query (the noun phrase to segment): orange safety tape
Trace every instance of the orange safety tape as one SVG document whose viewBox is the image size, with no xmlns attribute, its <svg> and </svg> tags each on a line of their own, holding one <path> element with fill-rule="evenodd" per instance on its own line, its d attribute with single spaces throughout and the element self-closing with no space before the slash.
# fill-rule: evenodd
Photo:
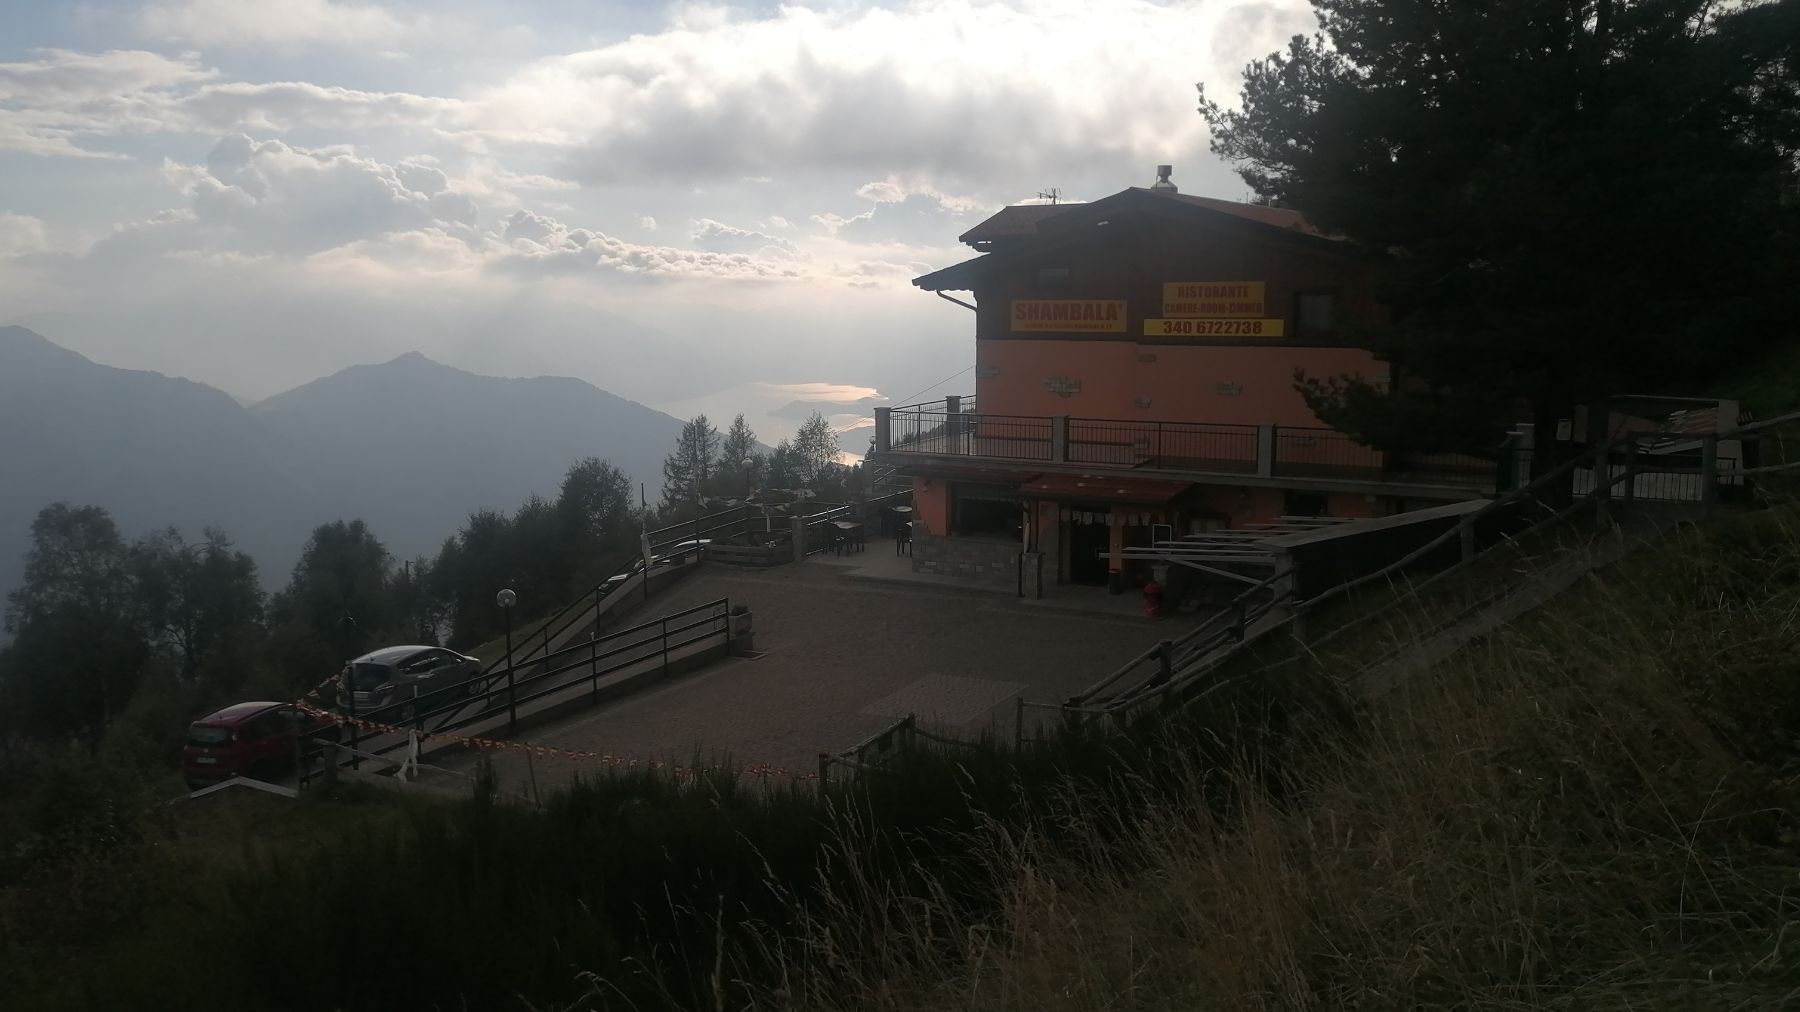
<svg viewBox="0 0 1800 1012">
<path fill-rule="evenodd" d="M 558 757 L 581 761 L 596 761 L 609 766 L 668 771 L 679 779 L 724 771 L 717 767 L 686 767 L 653 759 L 647 760 L 585 750 L 574 750 L 532 743 L 420 732 L 420 741 L 433 738 L 477 748 L 526 753 L 546 758 Z M 413 733 L 412 729 L 355 718 L 300 703 L 299 708 L 310 714 L 362 730 L 403 735 Z M 819 780 L 818 772 L 798 773 L 766 763 L 755 763 L 734 772 L 762 777 L 783 777 L 798 780 Z"/>
</svg>

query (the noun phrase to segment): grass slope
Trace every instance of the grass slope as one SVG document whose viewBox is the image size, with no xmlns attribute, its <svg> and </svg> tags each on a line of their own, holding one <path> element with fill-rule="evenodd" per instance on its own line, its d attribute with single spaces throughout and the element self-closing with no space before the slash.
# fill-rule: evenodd
<svg viewBox="0 0 1800 1012">
<path fill-rule="evenodd" d="M 1515 1009 L 1780 1009 L 1800 1004 L 1800 535 L 1791 508 L 1693 533 L 1605 573 L 1359 714 L 1354 734 L 1318 730 L 1289 738 L 1281 755 L 1247 752 L 1228 774 L 1242 803 L 1228 813 L 1196 800 L 1165 805 L 1101 847 L 1049 847 L 1016 830 L 993 838 L 994 873 L 1008 891 L 999 916 L 934 917 L 928 945 L 922 919 L 896 924 L 874 959 L 804 995 L 803 1008 L 911 1010 L 1454 1008 Z M 1279 798 L 1261 788 L 1269 765 L 1282 769 Z M 1193 800 L 1221 773 L 1195 768 Z"/>
</svg>

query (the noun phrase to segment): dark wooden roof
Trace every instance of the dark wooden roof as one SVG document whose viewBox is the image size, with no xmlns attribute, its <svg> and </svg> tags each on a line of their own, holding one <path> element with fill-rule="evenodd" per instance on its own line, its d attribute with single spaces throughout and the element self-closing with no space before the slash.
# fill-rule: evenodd
<svg viewBox="0 0 1800 1012">
<path fill-rule="evenodd" d="M 973 280 L 992 267 L 1044 249 L 1057 242 L 1078 239 L 1085 225 L 1098 225 L 1121 213 L 1149 214 L 1197 225 L 1234 226 L 1262 236 L 1334 247 L 1342 241 L 1309 225 L 1297 211 L 1135 187 L 1093 202 L 1049 205 L 1018 205 L 1006 208 L 964 233 L 961 238 L 986 254 L 914 279 L 915 286 L 932 291 L 972 290 Z"/>
<path fill-rule="evenodd" d="M 1040 234 L 1040 225 L 1046 221 L 1091 206 L 1083 203 L 1031 204 L 1007 206 L 959 236 L 959 241 L 986 252 L 1006 241 Z M 1189 206 L 1204 208 L 1278 228 L 1295 230 L 1315 236 L 1326 235 L 1305 221 L 1299 211 L 1188 194 L 1174 193 L 1135 187 L 1121 193 L 1139 193 Z"/>
</svg>

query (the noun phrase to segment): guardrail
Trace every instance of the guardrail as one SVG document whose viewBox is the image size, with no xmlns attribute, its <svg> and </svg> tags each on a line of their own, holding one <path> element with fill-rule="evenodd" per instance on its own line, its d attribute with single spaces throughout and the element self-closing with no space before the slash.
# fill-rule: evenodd
<svg viewBox="0 0 1800 1012">
<path fill-rule="evenodd" d="M 880 511 L 910 499 L 912 491 L 908 489 L 868 498 L 862 502 L 836 506 L 807 516 L 803 531 L 805 554 L 809 556 L 832 550 L 839 534 L 836 524 L 842 522 L 866 523 L 880 515 Z"/>
<path fill-rule="evenodd" d="M 800 514 L 766 514 L 755 505 L 743 505 L 646 532 L 655 565 L 704 557 L 714 543 L 741 536 L 769 535 L 772 540 L 790 538 L 792 517 Z M 642 554 L 627 559 L 587 592 L 565 604 L 544 621 L 540 628 L 516 642 L 510 660 L 504 656 L 489 663 L 485 671 L 496 672 L 507 666 L 540 660 L 558 642 L 599 618 L 603 601 L 618 594 L 641 590 L 648 595 Z M 878 509 L 910 497 L 910 489 L 868 498 L 864 503 L 841 505 L 814 504 L 822 508 L 806 516 L 808 531 L 817 531 L 830 520 L 849 517 L 859 509 Z M 768 564 L 766 553 L 755 553 Z"/>
<path fill-rule="evenodd" d="M 939 404 L 877 409 L 876 453 L 985 458 L 1229 476 L 1290 477 L 1340 481 L 1427 484 L 1495 490 L 1505 454 L 1497 448 L 1492 456 L 1457 454 L 1389 455 L 1334 429 L 1266 425 L 987 414 L 971 411 L 966 400 L 955 406 Z"/>
<path fill-rule="evenodd" d="M 1285 628 L 1293 629 L 1313 651 L 1426 591 L 1484 556 L 1473 540 L 1475 526 L 1502 511 L 1523 508 L 1550 511 L 1502 542 L 1517 541 L 1589 508 L 1604 517 L 1616 498 L 1621 509 L 1631 509 L 1645 489 L 1644 478 L 1659 487 L 1673 479 L 1694 483 L 1694 496 L 1679 498 L 1705 507 L 1715 501 L 1720 481 L 1748 472 L 1738 468 L 1721 468 L 1717 452 L 1718 433 L 1705 436 L 1691 468 L 1683 457 L 1640 453 L 1637 444 L 1646 434 L 1634 434 L 1567 461 L 1547 473 L 1469 513 L 1439 535 L 1376 570 L 1344 582 L 1303 600 L 1295 598 L 1291 570 L 1285 568 L 1235 597 L 1230 607 L 1177 639 L 1160 642 L 1061 704 L 1064 719 L 1079 722 L 1098 716 L 1110 724 L 1120 724 L 1148 705 L 1167 706 L 1212 689 L 1203 680 L 1238 650 L 1264 635 Z M 1392 583 L 1395 575 L 1448 545 L 1461 545 L 1461 561 L 1409 586 L 1377 609 L 1315 637 L 1304 634 L 1307 616 L 1363 587 L 1382 582 Z M 1587 493 L 1560 507 L 1545 507 L 1542 492 L 1585 468 L 1595 476 Z M 1732 437 L 1800 419 L 1797 413 L 1728 433 Z M 1800 467 L 1797 461 L 1757 470 L 1763 473 Z"/>
<path fill-rule="evenodd" d="M 1717 501 L 1721 487 L 1747 487 L 1745 479 L 1800 470 L 1800 411 L 1718 433 L 1634 433 L 1575 457 L 1471 512 L 1431 540 L 1379 568 L 1302 600 L 1295 598 L 1293 571 L 1285 568 L 1239 594 L 1226 609 L 1175 638 L 1162 640 L 1061 703 L 1015 699 L 1014 746 L 1046 740 L 1045 728 L 1098 721 L 1107 728 L 1122 727 L 1148 709 L 1191 704 L 1231 684 L 1211 677 L 1225 662 L 1256 640 L 1282 629 L 1292 630 L 1308 655 L 1427 592 L 1493 553 L 1590 509 L 1604 523 L 1614 507 L 1627 511 L 1648 500 L 1690 502 L 1705 508 Z M 1394 587 L 1396 575 L 1452 543 L 1463 553 L 1459 562 L 1405 586 L 1374 609 L 1320 634 L 1308 635 L 1303 627 L 1309 617 L 1362 588 L 1381 583 Z M 843 753 L 820 753 L 820 778 L 823 783 L 834 764 L 858 773 L 876 768 L 870 753 L 882 759 L 913 744 L 920 731 L 910 715 Z M 1472 536 L 1477 525 L 1505 510 L 1527 510 L 1529 524 L 1483 551 Z M 1413 469 L 1477 468 L 1488 461 L 1456 455 L 1405 456 Z M 1552 484 L 1574 479 L 1584 468 L 1590 477 L 1567 505 L 1549 505 L 1543 494 Z M 1741 441 L 1757 436 L 1756 451 L 1744 442 L 1743 461 L 1719 452 L 1720 441 Z M 1791 425 L 1794 445 L 1768 445 L 1778 429 Z M 1691 453 L 1669 451 L 1680 439 L 1694 445 Z M 1318 463 L 1341 464 L 1345 461 L 1324 450 Z M 1491 599 L 1492 595 L 1457 611 L 1450 620 Z M 971 745 L 933 736 L 931 740 Z M 1054 715 L 1029 719 L 1028 714 Z"/>
<path fill-rule="evenodd" d="M 428 737 L 450 736 L 479 722 L 506 715 L 508 731 L 517 723 L 517 708 L 587 682 L 595 702 L 602 696 L 601 680 L 652 658 L 660 658 L 662 673 L 668 673 L 672 653 L 717 637 L 728 651 L 731 643 L 731 608 L 729 598 L 722 598 L 649 622 L 566 646 L 534 661 L 517 663 L 498 673 L 483 672 L 464 682 L 413 695 L 364 711 L 354 706 L 354 696 L 343 712 L 328 714 L 348 726 L 350 747 L 362 746 L 364 730 L 373 729 L 377 737 L 399 735 L 397 740 L 367 747 L 377 755 L 406 745 L 406 731 Z M 536 669 L 521 678 L 520 667 Z"/>
<path fill-rule="evenodd" d="M 1149 421 L 1118 421 L 1070 418 L 1067 423 L 1067 461 L 1171 469 L 1179 468 L 1249 474 L 1256 473 L 1258 462 L 1258 427 L 1251 425 Z"/>
</svg>

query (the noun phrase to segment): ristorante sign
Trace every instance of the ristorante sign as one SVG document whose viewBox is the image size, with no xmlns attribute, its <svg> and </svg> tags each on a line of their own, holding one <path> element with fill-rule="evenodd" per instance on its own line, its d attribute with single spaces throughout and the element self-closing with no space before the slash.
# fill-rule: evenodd
<svg viewBox="0 0 1800 1012">
<path fill-rule="evenodd" d="M 1212 282 L 1170 282 L 1163 285 L 1163 304 L 1161 316 L 1169 318 L 1255 318 L 1264 316 L 1265 283 L 1246 281 L 1216 281 Z"/>
<path fill-rule="evenodd" d="M 1223 338 L 1256 339 L 1285 336 L 1285 319 L 1266 317 L 1265 283 L 1258 281 L 1198 281 L 1194 282 L 1168 282 L 1163 285 L 1162 317 L 1143 320 L 1145 338 Z"/>
<path fill-rule="evenodd" d="M 1058 299 L 1054 300 L 1012 300 L 1011 330 L 1015 332 L 1061 332 L 1122 333 L 1126 332 L 1127 304 L 1125 300 L 1101 300 Z"/>
</svg>

